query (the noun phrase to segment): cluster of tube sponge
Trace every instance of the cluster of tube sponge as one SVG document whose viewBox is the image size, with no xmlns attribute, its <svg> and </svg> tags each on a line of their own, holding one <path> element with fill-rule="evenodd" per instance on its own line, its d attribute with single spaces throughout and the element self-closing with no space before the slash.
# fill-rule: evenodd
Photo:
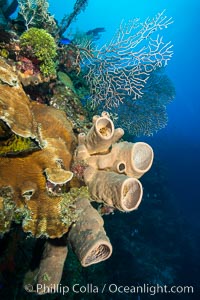
<svg viewBox="0 0 200 300">
<path fill-rule="evenodd" d="M 153 161 L 153 150 L 148 144 L 141 142 L 134 143 L 126 142 L 115 143 L 123 136 L 124 132 L 121 128 L 115 129 L 112 121 L 107 113 L 103 112 L 101 117 L 96 115 L 93 119 L 93 126 L 90 130 L 87 135 L 79 133 L 78 140 L 79 145 L 76 150 L 74 161 L 84 161 L 87 166 L 84 171 L 84 180 L 94 200 L 98 202 L 104 202 L 106 205 L 114 207 L 122 211 L 128 212 L 137 209 L 141 201 L 143 192 L 141 182 L 137 179 L 139 178 L 150 169 Z"/>
<path fill-rule="evenodd" d="M 137 209 L 141 201 L 143 192 L 142 185 L 138 179 L 151 168 L 153 160 L 153 150 L 148 144 L 141 142 L 134 143 L 124 142 L 116 142 L 123 136 L 124 132 L 121 128 L 115 129 L 112 121 L 107 113 L 103 111 L 102 116 L 95 116 L 93 119 L 93 126 L 86 135 L 82 133 L 78 135 L 78 146 L 75 152 L 74 159 L 74 166 L 83 164 L 82 172 L 81 176 L 88 188 L 93 201 L 102 203 L 106 206 L 115 208 L 121 211 L 129 212 Z M 103 227 L 103 220 L 87 199 L 77 201 L 78 209 L 82 207 L 83 212 L 75 224 L 70 230 L 68 234 L 70 242 L 82 265 L 86 266 L 108 258 L 112 252 L 112 247 L 106 234 Z M 89 237 L 85 232 L 90 232 Z"/>
<path fill-rule="evenodd" d="M 60 239 L 46 241 L 42 258 L 35 279 L 37 284 L 43 287 L 37 294 L 48 293 L 48 286 L 59 284 L 67 254 L 67 246 L 69 243 L 81 263 L 84 267 L 100 262 L 109 258 L 112 253 L 112 246 L 103 226 L 104 222 L 102 217 L 96 209 L 91 205 L 91 201 L 102 203 L 107 207 L 115 208 L 121 211 L 129 212 L 137 209 L 141 201 L 143 192 L 142 185 L 138 179 L 151 168 L 153 160 L 153 150 L 148 144 L 141 142 L 134 143 L 124 142 L 118 142 L 125 132 L 120 128 L 115 129 L 112 121 L 107 113 L 103 111 L 102 116 L 95 116 L 93 119 L 93 125 L 87 134 L 79 133 L 78 140 L 78 145 L 73 156 L 72 172 L 87 185 L 91 198 L 80 196 L 76 198 L 75 204 L 78 217 L 76 221 L 69 229 L 68 233 Z M 44 275 L 48 273 L 48 280 Z"/>
</svg>

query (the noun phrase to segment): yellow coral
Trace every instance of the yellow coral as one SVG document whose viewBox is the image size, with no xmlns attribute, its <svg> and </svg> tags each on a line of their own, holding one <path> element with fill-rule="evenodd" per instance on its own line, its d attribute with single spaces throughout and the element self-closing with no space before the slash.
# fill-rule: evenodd
<svg viewBox="0 0 200 300">
<path fill-rule="evenodd" d="M 33 150 L 38 148 L 35 142 L 29 138 L 26 138 L 12 134 L 8 139 L 4 140 L 0 140 L 0 155 L 14 154 L 15 153 L 27 151 L 33 151 Z"/>
</svg>

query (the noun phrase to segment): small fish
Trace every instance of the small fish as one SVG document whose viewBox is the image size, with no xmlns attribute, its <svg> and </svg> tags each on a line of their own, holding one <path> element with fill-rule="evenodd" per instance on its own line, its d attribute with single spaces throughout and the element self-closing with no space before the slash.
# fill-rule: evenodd
<svg viewBox="0 0 200 300">
<path fill-rule="evenodd" d="M 62 45 L 68 45 L 72 43 L 73 42 L 69 39 L 64 37 L 60 39 L 59 43 Z"/>
<path fill-rule="evenodd" d="M 102 32 L 105 32 L 105 28 L 101 27 L 97 27 L 99 28 L 95 28 L 90 30 L 86 32 L 86 35 L 91 35 L 95 36 Z"/>
<path fill-rule="evenodd" d="M 97 40 L 100 39 L 101 35 L 99 35 L 103 32 L 105 32 L 105 28 L 101 27 L 97 28 L 95 28 L 90 30 L 86 32 L 86 36 L 87 35 L 91 36 L 93 40 Z"/>
</svg>

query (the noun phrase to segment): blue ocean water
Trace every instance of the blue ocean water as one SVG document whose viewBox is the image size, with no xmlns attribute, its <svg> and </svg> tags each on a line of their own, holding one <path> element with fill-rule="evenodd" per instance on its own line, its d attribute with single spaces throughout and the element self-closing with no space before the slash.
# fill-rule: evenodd
<svg viewBox="0 0 200 300">
<path fill-rule="evenodd" d="M 200 111 L 199 74 L 200 65 L 199 54 L 200 40 L 199 35 L 200 21 L 199 17 L 200 3 L 198 0 L 185 1 L 186 0 L 170 0 L 166 1 L 160 0 L 140 0 L 142 1 L 130 0 L 109 1 L 103 0 L 89 0 L 86 9 L 77 18 L 76 22 L 72 23 L 69 30 L 64 34 L 69 34 L 71 29 L 86 31 L 98 27 L 104 27 L 106 31 L 99 40 L 99 44 L 104 44 L 110 40 L 118 27 L 122 19 L 126 21 L 135 18 L 139 18 L 143 21 L 148 17 L 152 17 L 164 10 L 166 15 L 173 18 L 174 23 L 161 33 L 164 37 L 164 41 L 171 41 L 174 46 L 173 48 L 174 54 L 166 69 L 166 72 L 175 85 L 176 92 L 176 96 L 172 104 L 168 105 L 168 115 L 169 119 L 168 126 L 160 131 L 152 137 L 143 139 L 152 145 L 155 151 L 155 155 L 165 162 L 168 170 L 168 177 L 169 183 L 168 187 L 174 195 L 175 201 L 174 205 L 181 210 L 188 220 L 199 225 L 199 214 L 200 208 L 199 193 L 200 147 Z M 58 20 L 62 19 L 64 13 L 70 13 L 73 8 L 74 1 L 68 1 L 62 0 L 54 1 L 50 0 L 50 10 Z"/>
</svg>

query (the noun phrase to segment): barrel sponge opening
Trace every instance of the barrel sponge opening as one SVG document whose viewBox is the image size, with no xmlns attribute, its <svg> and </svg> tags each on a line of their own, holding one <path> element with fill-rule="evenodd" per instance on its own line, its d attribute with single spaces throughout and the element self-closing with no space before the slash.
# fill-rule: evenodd
<svg viewBox="0 0 200 300">
<path fill-rule="evenodd" d="M 143 191 L 141 183 L 136 179 L 132 178 L 128 178 L 128 179 L 124 181 L 123 187 L 122 190 L 122 194 L 121 207 L 122 207 L 124 211 L 131 211 L 137 209 L 142 199 Z"/>
<path fill-rule="evenodd" d="M 105 139 L 109 139 L 113 136 L 114 132 L 114 127 L 113 123 L 110 119 L 103 117 L 101 117 L 96 120 L 96 125 L 97 133 Z"/>
<path fill-rule="evenodd" d="M 150 169 L 151 166 L 153 161 L 153 151 L 151 147 L 147 144 L 142 142 L 139 142 L 134 144 L 133 153 L 133 159 L 135 168 L 139 169 L 137 170 L 145 171 L 145 172 Z"/>
<path fill-rule="evenodd" d="M 112 248 L 110 243 L 106 243 L 106 241 L 98 241 L 98 242 L 94 244 L 94 245 L 83 259 L 82 262 L 81 262 L 84 267 L 103 261 L 107 259 L 111 256 L 112 252 Z"/>
</svg>

